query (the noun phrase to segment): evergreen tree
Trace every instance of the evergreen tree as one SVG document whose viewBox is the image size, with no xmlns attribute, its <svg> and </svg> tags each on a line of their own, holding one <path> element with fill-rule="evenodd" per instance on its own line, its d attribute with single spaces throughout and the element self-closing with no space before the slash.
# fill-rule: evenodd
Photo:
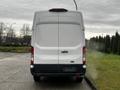
<svg viewBox="0 0 120 90">
<path fill-rule="evenodd" d="M 120 56 L 120 36 L 119 34 L 118 41 L 118 47 L 117 52 Z"/>
<path fill-rule="evenodd" d="M 119 36 L 118 32 L 116 32 L 115 37 L 114 44 L 115 42 L 115 46 L 114 49 L 115 47 L 115 52 L 113 52 L 117 54 L 118 52 L 118 46 Z"/>
<path fill-rule="evenodd" d="M 108 34 L 105 39 L 105 51 L 106 53 L 110 53 L 110 36 Z"/>
</svg>

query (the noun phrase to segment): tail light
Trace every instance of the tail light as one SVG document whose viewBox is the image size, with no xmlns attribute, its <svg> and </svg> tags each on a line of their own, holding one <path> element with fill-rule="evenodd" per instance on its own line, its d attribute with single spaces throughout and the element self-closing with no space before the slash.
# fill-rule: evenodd
<svg viewBox="0 0 120 90">
<path fill-rule="evenodd" d="M 31 65 L 35 64 L 34 63 L 34 49 L 35 48 L 31 47 Z"/>
<path fill-rule="evenodd" d="M 86 64 L 86 53 L 87 49 L 84 45 L 83 50 L 83 64 Z"/>
</svg>

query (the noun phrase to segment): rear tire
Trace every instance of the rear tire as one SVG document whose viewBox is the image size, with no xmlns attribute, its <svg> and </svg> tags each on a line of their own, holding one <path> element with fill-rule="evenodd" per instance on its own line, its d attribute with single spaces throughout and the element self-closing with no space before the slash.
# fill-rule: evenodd
<svg viewBox="0 0 120 90">
<path fill-rule="evenodd" d="M 76 77 L 76 81 L 77 83 L 81 83 L 83 79 L 83 77 Z"/>
<path fill-rule="evenodd" d="M 40 77 L 38 76 L 33 76 L 33 78 L 35 82 L 39 82 L 40 81 Z"/>
</svg>

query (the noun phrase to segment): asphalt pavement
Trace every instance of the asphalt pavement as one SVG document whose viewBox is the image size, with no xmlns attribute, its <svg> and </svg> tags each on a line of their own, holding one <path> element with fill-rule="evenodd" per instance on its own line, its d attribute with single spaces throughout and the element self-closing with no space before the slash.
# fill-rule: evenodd
<svg viewBox="0 0 120 90">
<path fill-rule="evenodd" d="M 35 83 L 32 76 L 30 72 L 30 54 L 26 53 L 6 53 L 0 52 L 0 90 L 91 90 L 91 89 L 88 84 L 87 84 L 85 80 L 82 81 L 82 83 L 76 83 L 75 81 L 65 78 L 47 78 L 38 83 Z"/>
</svg>

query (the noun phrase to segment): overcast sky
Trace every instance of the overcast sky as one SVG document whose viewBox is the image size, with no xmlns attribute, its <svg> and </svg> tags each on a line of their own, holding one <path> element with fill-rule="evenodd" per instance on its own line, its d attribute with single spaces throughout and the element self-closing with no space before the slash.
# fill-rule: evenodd
<svg viewBox="0 0 120 90">
<path fill-rule="evenodd" d="M 80 11 L 83 13 L 84 20 L 86 31 L 86 37 L 89 38 L 95 35 L 104 35 L 109 34 L 111 35 L 115 33 L 115 31 L 116 31 L 120 32 L 120 0 L 76 0 L 77 4 L 78 4 L 79 10 Z M 49 8 L 58 7 L 62 7 L 66 8 L 70 10 L 75 10 L 75 8 L 74 4 L 72 0 L 0 0 L 0 22 L 11 23 L 17 23 L 13 26 L 19 28 L 20 28 L 23 23 L 27 23 L 31 25 L 32 25 L 33 17 L 35 11 L 44 10 L 48 10 Z"/>
</svg>

